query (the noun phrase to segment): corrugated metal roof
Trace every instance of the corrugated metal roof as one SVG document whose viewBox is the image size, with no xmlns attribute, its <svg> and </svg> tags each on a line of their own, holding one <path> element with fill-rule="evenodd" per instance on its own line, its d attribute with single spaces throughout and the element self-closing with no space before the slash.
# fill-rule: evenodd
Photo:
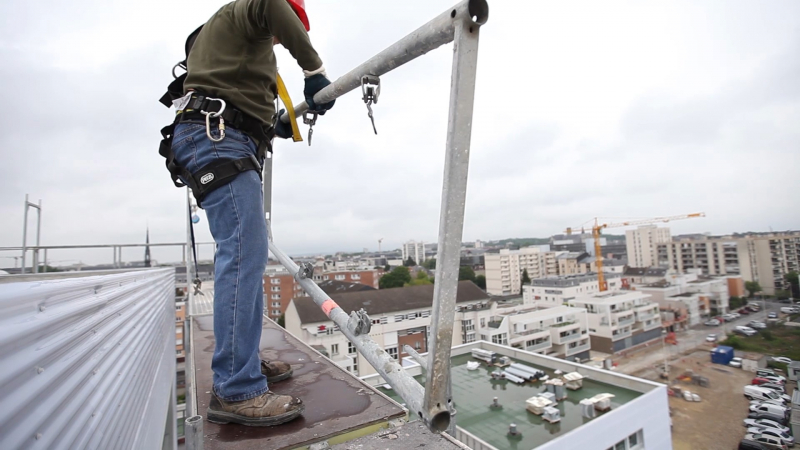
<svg viewBox="0 0 800 450">
<path fill-rule="evenodd" d="M 135 449 L 162 448 L 169 409 L 174 408 L 175 364 L 175 340 L 174 269 L 170 268 L 73 278 L 33 277 L 21 282 L 0 285 L 0 361 L 4 362 L 0 376 L 0 449 L 52 449 L 60 448 Z"/>
</svg>

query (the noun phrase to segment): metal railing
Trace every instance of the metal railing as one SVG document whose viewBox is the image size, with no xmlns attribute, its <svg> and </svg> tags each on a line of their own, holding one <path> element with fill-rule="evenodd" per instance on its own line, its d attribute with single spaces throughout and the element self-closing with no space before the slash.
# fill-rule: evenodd
<svg viewBox="0 0 800 450">
<path fill-rule="evenodd" d="M 347 314 L 311 280 L 311 269 L 307 266 L 300 267 L 277 247 L 270 232 L 269 249 L 311 297 L 384 379 L 404 400 L 411 413 L 418 416 L 434 433 L 448 430 L 452 435 L 455 431 L 452 406 L 450 372 L 450 353 L 455 315 L 455 307 L 465 206 L 479 37 L 480 28 L 488 19 L 488 4 L 486 0 L 464 0 L 338 79 L 313 97 L 317 104 L 329 102 L 353 90 L 364 87 L 365 80 L 373 80 L 426 53 L 450 42 L 454 43 L 448 124 L 438 242 L 438 255 L 434 290 L 425 389 L 369 336 L 370 321 L 364 312 Z M 272 158 L 267 158 L 264 167 L 264 192 L 264 207 L 269 229 L 271 220 Z M 306 102 L 294 106 L 295 116 L 303 115 L 308 109 Z M 289 122 L 285 113 L 280 120 Z"/>
<path fill-rule="evenodd" d="M 0 278 L 0 361 L 4 362 L 0 376 L 0 449 L 103 448 L 134 449 L 177 448 L 176 424 L 175 293 L 174 268 L 113 272 L 85 272 L 8 276 Z"/>
</svg>

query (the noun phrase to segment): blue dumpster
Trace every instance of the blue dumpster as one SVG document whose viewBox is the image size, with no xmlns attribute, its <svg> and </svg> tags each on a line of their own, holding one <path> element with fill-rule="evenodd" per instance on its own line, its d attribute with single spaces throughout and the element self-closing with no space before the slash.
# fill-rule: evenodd
<svg viewBox="0 0 800 450">
<path fill-rule="evenodd" d="M 711 359 L 712 363 L 720 364 L 724 365 L 728 365 L 734 356 L 734 348 L 727 346 L 718 346 L 711 352 Z"/>
</svg>

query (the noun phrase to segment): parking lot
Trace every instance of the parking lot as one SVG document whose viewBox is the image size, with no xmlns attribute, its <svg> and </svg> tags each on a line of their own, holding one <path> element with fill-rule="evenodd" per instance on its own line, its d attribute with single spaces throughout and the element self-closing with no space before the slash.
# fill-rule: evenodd
<svg viewBox="0 0 800 450">
<path fill-rule="evenodd" d="M 673 449 L 678 450 L 703 449 L 707 450 L 726 449 L 736 449 L 746 430 L 742 422 L 747 416 L 749 403 L 743 394 L 743 386 L 749 384 L 755 374 L 743 370 L 711 363 L 708 350 L 711 346 L 701 347 L 696 352 L 672 361 L 670 368 L 670 386 L 676 386 L 700 395 L 701 402 L 689 402 L 680 397 L 670 397 L 669 401 L 673 424 Z M 709 387 L 702 387 L 687 381 L 679 381 L 675 379 L 690 370 L 695 374 L 708 378 Z M 661 382 L 655 369 L 649 368 L 634 374 L 641 377 Z"/>
</svg>

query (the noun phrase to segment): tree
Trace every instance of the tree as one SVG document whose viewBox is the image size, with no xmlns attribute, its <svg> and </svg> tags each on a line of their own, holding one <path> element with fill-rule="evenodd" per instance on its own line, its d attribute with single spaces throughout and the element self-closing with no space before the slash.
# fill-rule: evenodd
<svg viewBox="0 0 800 450">
<path fill-rule="evenodd" d="M 531 280 L 528 273 L 526 267 L 523 271 L 522 276 L 520 291 L 522 291 L 522 286 L 524 286 L 526 284 L 530 284 Z"/>
<path fill-rule="evenodd" d="M 477 275 L 475 279 L 475 284 L 479 287 L 484 290 L 486 290 L 486 279 L 484 275 Z"/>
<path fill-rule="evenodd" d="M 429 260 L 425 260 L 422 264 L 423 267 L 429 270 L 435 270 L 436 266 L 436 260 L 434 259 L 427 259 Z"/>
<path fill-rule="evenodd" d="M 384 268 L 384 271 L 388 273 L 389 272 L 391 271 L 391 266 L 387 263 Z"/>
<path fill-rule="evenodd" d="M 402 266 L 395 268 L 390 272 L 382 276 L 379 281 L 379 289 L 386 289 L 399 287 L 403 287 L 405 284 L 410 283 L 411 279 L 410 273 L 407 267 Z"/>
<path fill-rule="evenodd" d="M 776 290 L 775 293 L 775 297 L 780 300 L 787 299 L 791 297 L 791 295 L 790 291 L 784 290 Z"/>
<path fill-rule="evenodd" d="M 475 282 L 475 273 L 471 266 L 460 266 L 459 271 L 459 275 L 458 280 L 461 281 L 467 280 Z"/>
<path fill-rule="evenodd" d="M 408 267 L 412 267 L 417 265 L 413 258 L 409 256 L 408 259 L 407 259 L 403 262 L 404 266 Z"/>
<path fill-rule="evenodd" d="M 749 297 L 753 297 L 756 292 L 760 292 L 762 289 L 758 282 L 754 281 L 748 281 L 746 282 L 745 283 L 745 288 L 749 293 Z"/>
<path fill-rule="evenodd" d="M 428 285 L 433 284 L 427 273 L 423 269 L 417 272 L 416 277 L 407 284 L 413 286 L 420 285 Z"/>
<path fill-rule="evenodd" d="M 791 271 L 785 275 L 785 279 L 790 283 L 791 296 L 795 298 L 800 298 L 800 275 L 795 271 Z"/>
<path fill-rule="evenodd" d="M 285 328 L 285 314 L 281 314 L 277 321 L 277 324 L 283 328 Z"/>
</svg>

